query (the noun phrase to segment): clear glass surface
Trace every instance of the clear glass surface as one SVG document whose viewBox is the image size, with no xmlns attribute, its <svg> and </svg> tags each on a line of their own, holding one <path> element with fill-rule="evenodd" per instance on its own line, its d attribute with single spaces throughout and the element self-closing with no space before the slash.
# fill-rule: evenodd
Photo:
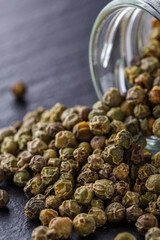
<svg viewBox="0 0 160 240">
<path fill-rule="evenodd" d="M 101 101 L 103 95 L 109 87 L 117 87 L 123 95 L 127 90 L 130 86 L 128 84 L 125 80 L 124 73 L 125 66 L 130 65 L 131 59 L 135 56 L 140 55 L 142 47 L 147 44 L 148 38 L 149 33 L 151 28 L 151 19 L 154 17 L 160 20 L 160 0 L 152 0 L 148 1 L 136 0 L 129 1 L 125 0 L 114 0 L 107 5 L 99 14 L 93 26 L 90 39 L 89 50 L 89 58 L 90 70 L 92 78 L 93 83 L 98 97 Z M 147 139 L 147 148 L 156 150 L 160 148 L 160 139 L 154 136 L 152 136 Z"/>
</svg>

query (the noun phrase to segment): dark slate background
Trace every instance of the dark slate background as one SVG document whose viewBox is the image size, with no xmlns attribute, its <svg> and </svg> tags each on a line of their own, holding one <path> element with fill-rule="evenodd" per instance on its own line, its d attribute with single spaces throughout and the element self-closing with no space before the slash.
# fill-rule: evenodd
<svg viewBox="0 0 160 240">
<path fill-rule="evenodd" d="M 94 21 L 98 13 L 109 1 L 105 0 L 82 0 L 78 1 L 72 0 L 0 0 L 0 127 L 6 126 L 15 120 L 20 120 L 26 112 L 39 106 L 43 106 L 49 108 L 58 101 L 69 107 L 78 104 L 92 105 L 97 99 L 93 88 L 88 65 L 88 46 L 91 29 Z M 0 240 L 30 240 L 32 229 L 40 223 L 36 221 L 30 221 L 24 215 L 24 206 L 27 201 L 22 190 L 16 187 L 10 182 L 5 182 L 0 186 L 8 191 L 10 195 L 10 201 L 7 209 L 0 209 Z M 95 233 L 85 239 L 94 239 L 101 240 L 105 239 L 112 240 L 118 232 L 128 230 L 136 233 L 135 228 L 125 223 L 118 223 L 120 224 L 108 225 L 103 229 L 98 229 Z M 10 91 L 10 86 L 18 80 L 22 80 L 28 85 L 28 91 L 24 102 L 16 102 Z M 72 240 L 84 239 L 73 233 L 71 237 Z M 137 239 L 141 239 L 138 235 Z"/>
</svg>

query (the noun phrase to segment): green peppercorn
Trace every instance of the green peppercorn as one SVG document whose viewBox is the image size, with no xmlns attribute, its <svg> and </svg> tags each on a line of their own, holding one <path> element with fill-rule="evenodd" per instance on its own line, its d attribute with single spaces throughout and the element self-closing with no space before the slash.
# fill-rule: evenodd
<svg viewBox="0 0 160 240">
<path fill-rule="evenodd" d="M 25 151 L 21 152 L 18 156 L 18 161 L 17 166 L 20 168 L 27 168 L 29 165 L 29 163 L 31 159 L 33 156 L 29 151 Z"/>
<path fill-rule="evenodd" d="M 60 173 L 66 172 L 72 174 L 72 175 L 76 175 L 78 173 L 79 169 L 79 165 L 78 161 L 77 161 L 73 159 L 65 161 L 63 161 L 61 162 L 60 169 Z"/>
<path fill-rule="evenodd" d="M 39 239 L 46 240 L 50 240 L 47 235 L 48 229 L 48 227 L 44 226 L 38 226 L 40 227 L 36 227 L 32 232 L 32 240 L 41 240 Z"/>
<path fill-rule="evenodd" d="M 131 233 L 127 232 L 121 232 L 123 233 L 119 233 L 114 239 L 115 240 L 136 240 L 136 239 Z"/>
<path fill-rule="evenodd" d="M 44 160 L 47 162 L 48 162 L 50 158 L 56 158 L 57 156 L 57 151 L 54 149 L 48 149 L 44 151 L 43 156 Z"/>
<path fill-rule="evenodd" d="M 95 116 L 105 116 L 106 114 L 104 110 L 96 109 L 92 109 L 89 114 L 88 116 L 88 120 L 91 121 L 91 119 Z"/>
<path fill-rule="evenodd" d="M 143 210 L 139 207 L 137 205 L 133 205 L 129 207 L 126 209 L 126 220 L 130 223 L 135 223 L 137 221 L 138 217 L 141 217 L 139 216 L 143 215 Z"/>
<path fill-rule="evenodd" d="M 78 140 L 81 141 L 90 141 L 90 140 L 92 137 L 92 132 L 89 126 L 89 122 L 80 122 L 76 124 L 73 128 L 73 133 Z"/>
<path fill-rule="evenodd" d="M 95 116 L 90 120 L 89 125 L 89 127 L 91 132 L 96 135 L 104 135 L 108 133 L 110 129 L 110 122 L 107 116 Z"/>
<path fill-rule="evenodd" d="M 140 86 L 145 89 L 149 89 L 148 90 L 152 87 L 152 81 L 153 83 L 151 75 L 147 72 L 143 72 L 145 73 L 142 73 L 135 78 L 135 84 L 139 85 Z"/>
<path fill-rule="evenodd" d="M 153 72 L 158 66 L 159 63 L 157 58 L 153 57 L 145 57 L 147 58 L 143 58 L 141 61 L 141 63 L 140 68 L 143 70 L 141 71 L 145 71 L 149 73 Z"/>
<path fill-rule="evenodd" d="M 150 91 L 148 94 L 148 99 L 151 103 L 156 104 L 160 104 L 160 98 L 159 100 L 160 92 L 160 86 L 154 86 Z"/>
<path fill-rule="evenodd" d="M 72 113 L 68 114 L 65 118 L 62 123 L 63 127 L 64 127 L 68 130 L 72 130 L 73 126 L 80 121 L 80 119 L 78 113 Z"/>
<path fill-rule="evenodd" d="M 144 214 L 140 216 L 137 220 L 135 225 L 137 229 L 140 234 L 145 235 L 148 230 L 153 227 L 157 227 L 158 226 L 158 222 L 156 217 L 151 214 Z"/>
<path fill-rule="evenodd" d="M 127 80 L 130 84 L 133 84 L 135 80 L 136 77 L 141 73 L 141 69 L 138 67 L 133 65 L 133 66 L 126 67 L 125 70 L 125 76 Z"/>
<path fill-rule="evenodd" d="M 45 205 L 47 208 L 51 208 L 55 210 L 59 210 L 58 209 L 62 202 L 60 198 L 54 195 L 50 195 L 46 197 L 45 201 Z"/>
<path fill-rule="evenodd" d="M 29 166 L 33 172 L 40 172 L 41 171 L 44 166 L 45 168 L 46 162 L 46 161 L 43 157 L 39 155 L 34 155 L 36 156 L 33 156 L 29 164 Z"/>
<path fill-rule="evenodd" d="M 41 209 L 42 211 L 45 207 L 44 201 L 39 199 L 33 198 L 31 198 L 26 204 L 24 208 L 25 210 L 25 214 L 28 218 L 33 219 L 38 219 L 39 217 L 39 213 L 40 215 Z"/>
<path fill-rule="evenodd" d="M 104 211 L 101 209 L 97 207 L 93 207 L 89 210 L 88 215 L 89 215 L 93 217 L 95 221 L 96 227 L 101 227 L 106 223 L 107 219 L 107 217 Z"/>
<path fill-rule="evenodd" d="M 124 101 L 123 101 L 120 107 L 122 114 L 123 112 L 125 116 L 129 116 L 133 114 L 133 111 L 134 105 L 130 102 L 126 100 Z"/>
<path fill-rule="evenodd" d="M 152 130 L 155 136 L 160 137 L 160 118 L 157 118 L 154 122 L 152 128 Z"/>
<path fill-rule="evenodd" d="M 152 113 L 155 118 L 159 118 L 160 116 L 160 105 L 157 105 L 153 108 Z"/>
<path fill-rule="evenodd" d="M 103 99 L 104 103 L 109 106 L 111 107 L 115 107 L 120 105 L 122 101 L 122 97 L 118 89 L 114 88 L 109 88 L 105 94 L 104 93 Z"/>
<path fill-rule="evenodd" d="M 66 179 L 71 181 L 74 186 L 74 184 L 75 183 L 74 176 L 73 175 L 67 172 L 62 172 L 60 175 L 59 179 Z"/>
<path fill-rule="evenodd" d="M 125 116 L 123 112 L 122 112 L 120 107 L 113 107 L 115 108 L 111 108 L 107 113 L 107 115 L 110 120 L 114 120 L 123 121 Z"/>
<path fill-rule="evenodd" d="M 60 168 L 61 160 L 60 158 L 50 158 L 48 161 L 48 165 L 52 167 L 57 167 L 59 169 Z"/>
<path fill-rule="evenodd" d="M 1 159 L 0 164 L 1 168 L 4 172 L 6 175 L 7 176 L 12 176 L 14 172 L 15 173 L 17 170 L 17 162 L 18 164 L 17 158 L 13 156 L 14 155 L 7 153 L 3 153 L 5 154 L 1 155 Z"/>
<path fill-rule="evenodd" d="M 94 183 L 97 179 L 98 181 L 98 175 L 96 171 L 93 171 L 88 168 L 85 169 L 79 174 L 77 178 L 77 182 L 81 184 L 81 185 L 89 183 Z"/>
<path fill-rule="evenodd" d="M 110 164 L 112 165 L 114 164 L 119 165 L 121 161 L 122 162 L 123 161 L 124 151 L 122 147 L 121 146 L 109 145 L 104 149 L 103 153 L 102 151 L 102 156 L 105 162 Z"/>
<path fill-rule="evenodd" d="M 140 195 L 138 193 L 131 191 L 127 191 L 125 195 L 122 200 L 122 204 L 127 207 L 134 205 L 139 205 L 139 201 Z"/>
<path fill-rule="evenodd" d="M 111 125 L 111 132 L 114 133 L 112 134 L 117 133 L 122 130 L 126 130 L 126 128 L 125 124 L 121 121 L 117 120 L 113 120 L 110 125 Z"/>
<path fill-rule="evenodd" d="M 66 200 L 62 202 L 62 203 L 59 207 L 59 211 L 61 216 L 66 217 L 70 217 L 68 218 L 72 219 L 78 215 L 79 213 L 80 215 L 81 207 L 77 202 L 76 200 L 72 199 L 69 200 Z"/>
<path fill-rule="evenodd" d="M 72 223 L 71 219 L 70 219 L 67 217 L 57 217 L 55 218 L 54 218 L 50 221 L 49 226 L 49 230 L 47 234 L 47 236 L 51 238 L 51 239 L 55 238 L 53 239 L 68 239 L 72 231 Z"/>
<path fill-rule="evenodd" d="M 9 153 L 15 155 L 16 155 L 16 154 L 18 150 L 18 146 L 16 142 L 15 142 L 13 137 L 11 136 L 7 137 L 5 137 L 2 143 L 1 148 L 1 152 L 4 153 Z"/>
<path fill-rule="evenodd" d="M 41 172 L 41 178 L 43 183 L 47 186 L 52 184 L 58 179 L 59 173 L 59 169 L 56 167 L 43 167 L 42 171 Z"/>
<path fill-rule="evenodd" d="M 96 180 L 94 184 L 93 185 L 93 189 L 96 196 L 103 200 L 109 199 L 113 196 L 114 192 L 114 187 L 113 182 L 107 179 L 99 179 L 101 180 Z"/>
<path fill-rule="evenodd" d="M 93 189 L 91 184 L 83 186 L 82 186 L 76 189 L 74 195 L 75 200 L 80 204 L 89 204 L 91 201 L 93 197 Z"/>
<path fill-rule="evenodd" d="M 151 192 L 146 192 L 145 194 L 140 196 L 140 205 L 142 208 L 146 208 L 148 206 L 149 202 L 157 200 L 156 199 L 156 194 L 155 194 Z"/>
<path fill-rule="evenodd" d="M 134 109 L 133 112 L 134 110 L 134 114 L 136 118 L 142 119 L 146 117 L 150 114 L 150 111 L 149 106 L 142 104 L 137 104 Z"/>
<path fill-rule="evenodd" d="M 42 210 L 41 211 L 39 216 L 40 222 L 41 220 L 42 225 L 47 226 L 48 226 L 50 221 L 54 218 L 58 216 L 58 212 L 52 209 L 44 209 Z"/>
<path fill-rule="evenodd" d="M 48 135 L 52 138 L 54 138 L 57 133 L 65 129 L 63 128 L 65 127 L 63 127 L 61 122 L 56 122 L 48 124 L 47 128 L 46 129 Z"/>
<path fill-rule="evenodd" d="M 55 181 L 53 188 L 54 186 L 55 195 L 61 199 L 63 200 L 67 199 L 72 195 L 73 189 L 73 185 L 71 181 L 66 179 L 59 179 L 56 183 Z"/>
<path fill-rule="evenodd" d="M 100 178 L 105 179 L 103 178 L 108 179 L 112 171 L 112 166 L 110 164 L 106 163 L 104 163 L 102 167 L 99 171 L 98 174 Z"/>
<path fill-rule="evenodd" d="M 34 154 L 42 155 L 44 150 L 48 149 L 47 148 L 46 142 L 45 144 L 42 140 L 38 139 L 40 138 L 36 138 L 33 140 L 28 142 L 27 145 L 27 149 L 31 154 L 36 155 Z"/>
<path fill-rule="evenodd" d="M 13 180 L 16 185 L 20 187 L 24 187 L 29 180 L 30 180 L 31 176 L 29 172 L 25 169 L 24 170 L 20 170 L 15 173 L 14 176 Z"/>
<path fill-rule="evenodd" d="M 16 131 L 14 127 L 10 126 L 11 127 L 8 127 L 0 129 L 0 142 L 2 142 L 5 137 L 12 136 L 16 133 Z"/>
<path fill-rule="evenodd" d="M 27 198 L 30 198 L 40 193 L 43 193 L 45 188 L 44 184 L 43 184 L 42 180 L 35 177 L 33 178 L 32 178 L 27 182 L 25 187 L 24 188 L 24 192 Z"/>
<path fill-rule="evenodd" d="M 128 183 L 123 180 L 122 180 L 118 182 L 116 182 L 114 186 L 115 186 L 115 189 L 118 195 L 119 193 L 122 197 L 123 196 L 125 195 L 127 191 L 129 191 L 130 186 L 129 185 Z"/>
<path fill-rule="evenodd" d="M 140 87 L 139 86 L 135 86 L 131 88 L 127 91 L 127 93 L 126 100 L 131 103 L 135 105 L 140 103 L 144 103 L 146 98 L 146 91 Z"/>
<path fill-rule="evenodd" d="M 104 102 L 98 101 L 94 103 L 92 107 L 92 109 L 96 109 L 104 111 L 106 113 L 109 109 L 109 108 Z"/>
<path fill-rule="evenodd" d="M 150 175 L 156 174 L 157 172 L 156 166 L 155 168 L 153 165 L 152 165 L 148 163 L 145 164 L 141 167 L 139 168 L 138 172 L 138 176 L 141 181 L 146 181 Z"/>
<path fill-rule="evenodd" d="M 62 112 L 60 119 L 61 118 L 62 123 L 63 122 L 67 116 L 73 113 L 78 113 L 76 108 L 74 107 L 66 109 Z"/>
<path fill-rule="evenodd" d="M 78 164 L 84 164 L 86 162 L 89 155 L 87 150 L 86 149 L 82 147 L 79 147 L 75 149 L 73 153 L 74 158 L 80 163 Z"/>
<path fill-rule="evenodd" d="M 126 118 L 125 121 L 126 130 L 130 132 L 133 136 L 139 133 L 140 129 L 139 127 L 139 123 L 137 119 L 132 116 L 130 116 Z"/>
<path fill-rule="evenodd" d="M 103 200 L 102 200 L 98 198 L 93 198 L 91 202 L 91 206 L 94 207 L 104 210 L 104 205 Z"/>
<path fill-rule="evenodd" d="M 62 161 L 66 161 L 75 158 L 73 156 L 74 148 L 64 148 L 59 150 L 60 158 Z"/>
<path fill-rule="evenodd" d="M 104 161 L 102 157 L 100 156 L 102 155 L 97 154 L 93 154 L 88 157 L 89 168 L 94 171 L 95 170 L 99 170 L 103 167 Z"/>
<path fill-rule="evenodd" d="M 114 168 L 113 169 L 113 174 L 115 174 L 116 178 L 119 180 L 124 180 L 128 177 L 129 173 L 129 166 L 127 164 L 123 163 L 121 163 L 121 164 L 117 166 Z"/>
<path fill-rule="evenodd" d="M 85 106 L 78 106 L 77 110 L 78 112 L 79 117 L 81 121 L 87 121 L 88 119 L 88 115 L 91 110 L 89 107 Z M 98 106 L 101 107 L 101 106 L 102 105 Z M 103 109 L 103 104 L 102 107 Z M 104 107 L 105 109 L 105 106 Z M 107 106 L 106 107 L 107 109 Z"/>
<path fill-rule="evenodd" d="M 113 222 L 118 222 L 124 219 L 125 217 L 125 207 L 121 204 L 117 202 L 113 202 L 115 203 L 111 203 L 105 210 L 107 217 L 108 221 Z"/>
<path fill-rule="evenodd" d="M 73 226 L 77 233 L 81 236 L 85 237 L 94 232 L 96 228 L 96 226 L 94 218 L 92 216 L 85 213 L 80 213 L 82 214 L 78 214 L 74 219 L 73 222 Z"/>
<path fill-rule="evenodd" d="M 158 240 L 160 237 L 160 229 L 157 227 L 153 227 L 149 229 L 145 235 L 145 240 L 155 240 L 153 239 Z"/>
<path fill-rule="evenodd" d="M 128 149 L 131 145 L 133 143 L 133 139 L 131 133 L 125 130 L 123 130 L 119 132 L 116 136 L 115 140 L 115 144 L 120 146 L 126 149 Z"/>
<path fill-rule="evenodd" d="M 65 111 L 66 107 L 60 103 L 56 103 L 50 110 L 50 118 L 49 119 L 51 123 L 54 122 L 60 121 L 62 113 Z"/>
<path fill-rule="evenodd" d="M 76 147 L 77 144 L 76 139 L 73 133 L 69 131 L 65 130 L 63 131 L 61 131 L 56 134 L 55 139 L 55 145 L 58 149 L 62 148 L 71 147 Z"/>
<path fill-rule="evenodd" d="M 156 174 L 152 175 L 148 178 L 146 182 L 146 186 L 147 190 L 157 194 L 160 194 L 160 183 L 159 185 L 160 179 L 160 174 Z"/>
<path fill-rule="evenodd" d="M 9 200 L 9 196 L 7 192 L 7 191 L 0 189 L 0 208 L 2 208 L 6 207 L 7 203 L 8 205 Z"/>
</svg>

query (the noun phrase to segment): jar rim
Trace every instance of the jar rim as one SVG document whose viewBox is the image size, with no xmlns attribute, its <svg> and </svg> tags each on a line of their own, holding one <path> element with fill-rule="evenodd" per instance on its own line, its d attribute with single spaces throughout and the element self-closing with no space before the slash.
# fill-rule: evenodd
<svg viewBox="0 0 160 240">
<path fill-rule="evenodd" d="M 93 25 L 90 37 L 89 46 L 89 65 L 92 81 L 97 95 L 99 99 L 102 99 L 102 94 L 100 89 L 99 88 L 97 80 L 95 75 L 94 68 L 94 47 L 96 36 L 99 30 L 99 28 L 103 20 L 109 15 L 113 12 L 119 9 L 130 7 L 131 7 L 143 10 L 143 11 L 148 13 L 159 20 L 160 22 L 160 11 L 157 10 L 160 9 L 160 4 L 159 0 L 122 0 L 114 0 L 109 3 L 101 10 L 96 19 Z"/>
</svg>

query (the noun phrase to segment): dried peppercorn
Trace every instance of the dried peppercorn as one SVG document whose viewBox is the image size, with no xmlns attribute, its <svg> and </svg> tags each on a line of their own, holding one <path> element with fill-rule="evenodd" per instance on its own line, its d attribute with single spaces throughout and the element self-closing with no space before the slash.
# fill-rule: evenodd
<svg viewBox="0 0 160 240">
<path fill-rule="evenodd" d="M 2 208 L 6 207 L 7 203 L 8 205 L 9 200 L 9 196 L 7 192 L 7 191 L 0 189 L 0 208 Z"/>
<path fill-rule="evenodd" d="M 103 200 L 109 199 L 113 196 L 114 192 L 114 187 L 113 182 L 107 179 L 99 179 L 101 180 L 96 180 L 94 184 L 93 185 L 93 189 L 96 196 Z"/>
<path fill-rule="evenodd" d="M 101 209 L 97 207 L 93 207 L 89 210 L 88 215 L 89 215 L 93 217 L 95 221 L 96 227 L 101 227 L 106 223 L 107 219 L 107 217 L 104 211 Z"/>
<path fill-rule="evenodd" d="M 69 217 L 70 219 L 74 219 L 74 217 L 76 217 L 79 213 L 80 215 L 81 207 L 77 202 L 76 200 L 72 199 L 68 200 L 66 200 L 62 202 L 62 203 L 59 207 L 59 211 L 61 216 L 65 217 Z"/>
<path fill-rule="evenodd" d="M 50 221 L 54 218 L 58 216 L 58 212 L 52 209 L 45 209 L 41 210 L 41 211 L 39 215 L 39 218 L 42 224 L 42 225 L 47 226 L 48 226 Z"/>
<path fill-rule="evenodd" d="M 47 208 L 51 208 L 55 210 L 59 210 L 58 209 L 62 202 L 62 200 L 58 197 L 54 195 L 50 195 L 46 197 L 45 201 L 45 205 Z"/>
<path fill-rule="evenodd" d="M 115 240 L 136 240 L 136 239 L 131 233 L 127 232 L 121 232 L 123 233 L 119 233 L 114 239 Z"/>
<path fill-rule="evenodd" d="M 72 223 L 71 219 L 70 219 L 67 217 L 58 217 L 54 218 L 50 221 L 49 226 L 49 230 L 47 234 L 47 236 L 51 238 L 51 239 L 55 238 L 53 239 L 68 239 L 71 233 L 72 229 Z"/>
<path fill-rule="evenodd" d="M 41 179 L 34 177 L 35 178 L 31 178 L 26 184 L 24 188 L 24 192 L 27 198 L 30 198 L 36 195 L 44 192 L 45 186 L 42 181 Z"/>
<path fill-rule="evenodd" d="M 135 205 L 132 205 L 126 209 L 126 220 L 130 223 L 135 223 L 140 216 L 143 215 L 143 211 L 139 206 Z"/>
<path fill-rule="evenodd" d="M 11 90 L 15 97 L 18 99 L 22 98 L 26 92 L 26 85 L 22 82 L 17 82 L 13 84 L 11 88 Z"/>
<path fill-rule="evenodd" d="M 122 200 L 122 204 L 127 207 L 134 205 L 139 205 L 139 203 L 140 199 L 139 201 L 140 195 L 138 193 L 131 191 L 127 191 Z"/>
<path fill-rule="evenodd" d="M 112 107 L 114 107 L 119 106 L 122 100 L 122 97 L 118 89 L 114 88 L 110 88 L 110 90 L 109 88 L 105 94 L 104 93 L 103 99 L 104 103 L 109 106 Z"/>
<path fill-rule="evenodd" d="M 17 171 L 14 175 L 14 176 L 13 180 L 16 185 L 20 187 L 24 187 L 29 180 L 30 180 L 31 176 L 29 172 L 25 169 L 23 170 Z"/>
<path fill-rule="evenodd" d="M 32 240 L 37 240 L 41 239 L 45 240 L 49 240 L 48 235 L 47 237 L 48 227 L 44 226 L 38 226 L 40 227 L 36 227 L 32 232 Z"/>
<path fill-rule="evenodd" d="M 89 125 L 89 127 L 91 132 L 96 135 L 104 135 L 108 133 L 110 129 L 110 122 L 107 116 L 95 116 L 90 120 Z"/>
<path fill-rule="evenodd" d="M 80 204 L 89 204 L 91 201 L 93 197 L 93 192 L 94 194 L 93 190 L 92 185 L 84 185 L 86 186 L 82 186 L 76 189 L 74 195 L 75 200 Z"/>
<path fill-rule="evenodd" d="M 85 237 L 95 231 L 96 227 L 96 224 L 93 216 L 89 215 L 85 213 L 80 213 L 82 214 L 79 214 L 74 218 L 73 222 L 73 226 L 77 233 L 81 236 Z"/>
<path fill-rule="evenodd" d="M 58 132 L 55 137 L 55 145 L 58 149 L 68 147 L 76 147 L 77 143 L 76 139 L 73 133 L 69 131 L 65 130 Z"/>
<path fill-rule="evenodd" d="M 108 221 L 113 222 L 118 222 L 124 219 L 125 217 L 125 207 L 121 204 L 117 202 L 113 202 L 115 203 L 111 203 L 105 210 L 107 217 Z"/>
<path fill-rule="evenodd" d="M 26 204 L 24 208 L 25 210 L 25 214 L 28 218 L 33 219 L 38 219 L 39 217 L 39 215 L 42 209 L 43 210 L 45 207 L 45 205 L 43 200 L 34 198 L 31 198 Z"/>
<path fill-rule="evenodd" d="M 148 230 L 153 227 L 157 227 L 158 226 L 158 222 L 156 217 L 151 214 L 144 214 L 140 216 L 137 220 L 135 225 L 137 229 L 140 234 L 145 235 Z"/>
<path fill-rule="evenodd" d="M 71 181 L 66 179 L 59 179 L 56 183 L 55 181 L 53 188 L 54 186 L 55 195 L 61 199 L 64 200 L 68 198 L 72 195 L 73 189 L 73 185 Z"/>
<path fill-rule="evenodd" d="M 160 236 L 160 229 L 157 227 L 153 227 L 149 229 L 145 235 L 145 240 L 150 240 L 155 239 L 159 240 L 158 239 Z"/>
</svg>

